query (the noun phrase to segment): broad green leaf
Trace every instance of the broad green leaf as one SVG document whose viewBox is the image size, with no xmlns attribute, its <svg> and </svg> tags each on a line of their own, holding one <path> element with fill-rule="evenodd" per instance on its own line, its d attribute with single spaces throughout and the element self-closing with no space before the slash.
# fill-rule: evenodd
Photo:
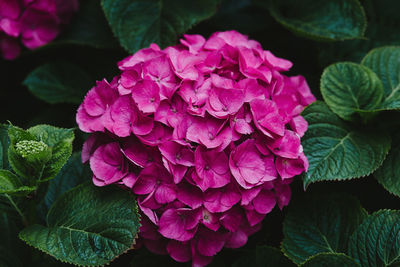
<svg viewBox="0 0 400 267">
<path fill-rule="evenodd" d="M 320 181 L 337 180 L 343 180 L 362 177 L 370 174 L 380 166 L 385 158 L 390 148 L 391 140 L 389 135 L 384 132 L 373 131 L 371 128 L 364 129 L 359 126 L 353 126 L 343 121 L 332 112 L 324 102 L 316 102 L 305 109 L 302 114 L 309 124 L 308 130 L 302 140 L 302 145 L 309 162 L 309 167 L 308 171 L 304 176 L 304 186 L 306 187 L 311 183 Z"/>
<path fill-rule="evenodd" d="M 297 264 L 301 264 L 314 255 L 325 252 L 335 253 L 339 253 L 347 251 L 347 244 L 350 236 L 360 223 L 367 217 L 367 213 L 361 206 L 357 199 L 347 194 L 315 194 L 296 201 L 291 204 L 289 208 L 283 224 L 283 232 L 284 238 L 282 242 L 282 249 L 285 255 Z"/>
<path fill-rule="evenodd" d="M 400 197 L 400 131 L 399 131 L 393 135 L 392 144 L 391 148 L 388 155 L 384 161 L 382 165 L 374 174 L 374 176 L 383 187 L 388 191 L 396 196 Z"/>
<path fill-rule="evenodd" d="M 349 241 L 348 254 L 356 260 L 363 267 L 373 267 L 400 266 L 400 211 L 396 210 L 380 210 L 370 215 L 356 230 L 352 235 Z"/>
<path fill-rule="evenodd" d="M 26 195 L 32 192 L 32 191 L 37 190 L 35 186 L 31 187 L 27 186 L 24 186 L 16 175 L 7 170 L 0 170 L 0 194 L 21 195 Z"/>
<path fill-rule="evenodd" d="M 55 178 L 49 182 L 47 192 L 44 199 L 44 203 L 47 209 L 55 202 L 57 198 L 65 192 L 82 183 L 91 179 L 91 173 L 88 165 L 83 165 L 81 161 L 81 157 L 80 153 L 74 153 L 69 159 L 68 161 L 62 168 Z"/>
<path fill-rule="evenodd" d="M 320 57 L 323 66 L 334 62 L 343 61 L 349 61 L 360 62 L 361 60 L 371 49 L 387 45 L 400 45 L 400 38 L 398 29 L 400 26 L 400 17 L 398 13 L 400 9 L 400 1 L 396 0 L 362 0 L 368 19 L 368 26 L 365 35 L 366 38 L 358 40 L 349 40 L 342 42 L 320 44 Z"/>
<path fill-rule="evenodd" d="M 321 79 L 321 92 L 324 99 L 332 111 L 345 120 L 358 120 L 357 113 L 359 111 L 372 111 L 378 107 L 379 107 L 383 97 L 384 91 L 382 83 L 375 73 L 366 67 L 355 63 L 344 62 L 331 65 L 324 70 Z"/>
<path fill-rule="evenodd" d="M 38 67 L 29 74 L 24 81 L 23 84 L 28 87 L 30 92 L 42 100 L 51 104 L 62 103 L 73 103 L 77 104 L 81 103 L 85 94 L 90 88 L 92 84 L 92 79 L 82 68 L 74 64 L 67 62 L 58 62 L 56 63 L 49 63 Z"/>
<path fill-rule="evenodd" d="M 52 148 L 52 156 L 48 162 L 47 162 L 42 174 L 40 181 L 46 181 L 54 178 L 67 161 L 71 155 L 72 151 L 72 144 L 74 137 L 73 129 L 67 129 L 55 127 L 47 125 L 38 125 L 28 129 L 28 132 L 34 135 L 38 140 L 42 141 Z"/>
<path fill-rule="evenodd" d="M 120 255 L 132 248 L 139 229 L 139 217 L 134 197 L 128 192 L 116 187 L 99 188 L 87 183 L 71 190 L 62 195 L 52 206 L 47 216 L 47 226 L 35 224 L 24 229 L 19 235 L 21 239 L 30 245 L 52 256 L 61 261 L 77 265 L 94 266 L 107 264 Z"/>
<path fill-rule="evenodd" d="M 8 135 L 8 126 L 6 125 L 0 124 L 0 169 L 8 169 L 9 166 L 8 162 L 7 153 L 10 141 Z"/>
<path fill-rule="evenodd" d="M 359 267 L 360 265 L 353 259 L 346 255 L 342 253 L 321 253 L 312 257 L 303 264 L 300 266 L 305 267 Z"/>
<path fill-rule="evenodd" d="M 21 250 L 21 241 L 17 239 L 18 231 L 17 226 L 15 220 L 5 213 L 0 211 L 0 231 L 1 235 L 0 242 L 0 266 L 5 267 L 16 267 L 23 266 L 20 255 L 18 255 Z"/>
<path fill-rule="evenodd" d="M 66 129 L 45 125 L 39 125 L 31 128 L 26 131 L 12 125 L 9 129 L 9 135 L 11 142 L 8 153 L 9 162 L 16 174 L 28 180 L 29 184 L 33 184 L 37 181 L 42 182 L 54 178 L 61 168 L 67 161 L 72 152 L 72 142 L 74 138 L 73 129 Z"/>
<path fill-rule="evenodd" d="M 278 0 L 271 0 L 269 6 L 271 15 L 282 25 L 295 33 L 308 38 L 327 41 L 334 41 L 360 38 L 363 37 L 367 25 L 365 13 L 358 0 L 329 0 L 323 1 L 301 0 L 288 0 L 284 1 Z"/>
<path fill-rule="evenodd" d="M 231 266 L 234 267 L 246 267 L 253 266 L 274 267 L 278 266 L 281 267 L 295 267 L 296 265 L 294 264 L 277 249 L 273 247 L 265 246 L 257 246 L 256 248 L 248 251 Z"/>
<path fill-rule="evenodd" d="M 362 61 L 362 64 L 368 67 L 374 71 L 382 81 L 384 87 L 385 95 L 383 102 L 379 107 L 381 109 L 400 109 L 400 46 L 387 46 L 385 47 L 377 48 L 372 50 L 366 55 Z"/>
<path fill-rule="evenodd" d="M 152 43 L 156 43 L 162 47 L 175 44 L 179 35 L 184 33 L 196 24 L 212 16 L 216 11 L 216 7 L 220 0 L 194 0 L 190 1 L 170 0 L 102 0 L 101 2 L 107 19 L 115 35 L 119 40 L 121 45 L 129 52 L 135 52 L 140 49 L 148 46 Z"/>
<path fill-rule="evenodd" d="M 56 44 L 70 44 L 85 45 L 100 48 L 119 48 L 119 44 L 111 31 L 104 14 L 99 0 L 85 0 L 80 2 L 79 10 L 73 18 L 71 22 L 62 34 L 53 42 L 49 45 Z"/>
</svg>

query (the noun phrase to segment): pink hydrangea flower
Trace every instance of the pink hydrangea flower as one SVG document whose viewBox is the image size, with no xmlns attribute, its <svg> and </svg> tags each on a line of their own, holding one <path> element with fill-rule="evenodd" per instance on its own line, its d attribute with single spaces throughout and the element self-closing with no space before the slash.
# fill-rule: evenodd
<svg viewBox="0 0 400 267">
<path fill-rule="evenodd" d="M 72 16 L 78 9 L 78 0 L 0 0 L 0 52 L 3 58 L 10 60 L 15 59 L 20 53 L 19 38 L 24 46 L 30 49 L 35 49 L 48 43 L 55 39 L 63 26 L 69 22 Z"/>
<path fill-rule="evenodd" d="M 78 110 L 76 120 L 81 130 L 92 134 L 85 143 L 82 152 L 82 161 L 89 161 L 94 174 L 93 181 L 98 187 L 113 183 L 124 186 L 136 194 L 142 217 L 139 242 L 155 253 L 168 254 L 178 262 L 192 261 L 193 266 L 206 266 L 223 247 L 238 248 L 246 244 L 248 237 L 260 229 L 262 220 L 277 206 L 281 209 L 289 204 L 291 195 L 290 184 L 294 177 L 308 169 L 308 162 L 302 150 L 301 139 L 307 129 L 307 123 L 300 114 L 304 107 L 315 100 L 303 76 L 288 77 L 281 73 L 291 68 L 292 62 L 274 56 L 272 52 L 263 50 L 260 44 L 235 31 L 214 33 L 208 40 L 199 35 L 185 35 L 180 44 L 163 50 L 154 44 L 117 63 L 121 73 L 110 82 L 103 80 L 90 90 Z"/>
</svg>

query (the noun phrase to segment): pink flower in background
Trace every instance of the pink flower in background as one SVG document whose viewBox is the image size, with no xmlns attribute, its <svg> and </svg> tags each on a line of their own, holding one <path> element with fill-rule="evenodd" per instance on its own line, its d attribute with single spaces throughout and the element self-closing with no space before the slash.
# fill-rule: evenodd
<svg viewBox="0 0 400 267">
<path fill-rule="evenodd" d="M 35 49 L 48 43 L 55 39 L 63 26 L 69 22 L 72 16 L 78 9 L 78 0 L 0 0 L 0 52 L 3 57 L 8 60 L 15 59 L 20 53 L 20 42 L 29 49 Z"/>
<path fill-rule="evenodd" d="M 315 100 L 303 76 L 287 77 L 280 72 L 290 70 L 292 63 L 263 50 L 260 44 L 235 31 L 214 33 L 208 40 L 199 35 L 185 35 L 179 45 L 162 50 L 154 44 L 124 59 L 117 64 L 122 73 L 110 82 L 103 80 L 90 90 L 78 110 L 76 120 L 81 130 L 92 134 L 83 146 L 82 161 L 89 161 L 94 175 L 93 182 L 100 186 L 115 183 L 124 186 L 136 194 L 142 217 L 142 226 L 139 234 L 141 242 L 153 253 L 168 254 L 178 262 L 192 261 L 193 266 L 206 266 L 223 247 L 237 248 L 246 244 L 248 237 L 260 229 L 262 220 L 277 206 L 281 209 L 289 203 L 291 195 L 290 184 L 294 177 L 308 169 L 308 162 L 302 150 L 301 139 L 307 129 L 307 123 L 300 114 L 304 107 Z"/>
</svg>

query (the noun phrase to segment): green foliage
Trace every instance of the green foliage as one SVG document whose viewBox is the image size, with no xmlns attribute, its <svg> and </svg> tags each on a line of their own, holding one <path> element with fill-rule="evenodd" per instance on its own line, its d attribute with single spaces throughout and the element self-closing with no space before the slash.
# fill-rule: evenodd
<svg viewBox="0 0 400 267">
<path fill-rule="evenodd" d="M 91 176 L 90 170 L 88 165 L 83 165 L 81 161 L 81 157 L 80 153 L 76 152 L 70 157 L 68 161 L 63 167 L 54 179 L 50 181 L 48 187 L 47 192 L 44 198 L 44 203 L 47 209 L 65 192 L 82 183 L 86 181 L 90 180 Z"/>
<path fill-rule="evenodd" d="M 359 1 L 363 4 L 368 20 L 368 25 L 365 34 L 365 38 L 358 40 L 349 40 L 339 43 L 325 44 L 320 46 L 320 59 L 324 65 L 339 61 L 352 61 L 359 62 L 365 55 L 369 51 L 374 48 L 387 45 L 400 45 L 400 40 L 398 32 L 398 28 L 400 25 L 400 17 L 397 12 L 400 8 L 400 1 L 396 0 L 365 0 Z"/>
<path fill-rule="evenodd" d="M 367 25 L 364 11 L 358 0 L 331 0 L 323 1 L 301 0 L 282 1 L 278 0 L 271 0 L 269 7 L 271 15 L 282 25 L 295 33 L 305 37 L 318 40 L 331 41 L 343 40 L 359 38 L 363 37 Z"/>
<path fill-rule="evenodd" d="M 14 194 L 19 195 L 28 194 L 35 190 L 36 190 L 37 186 L 28 187 L 30 186 L 24 186 L 17 176 L 11 172 L 7 170 L 0 170 L 0 194 L 8 194 L 12 195 Z"/>
<path fill-rule="evenodd" d="M 101 2 L 107 19 L 115 35 L 119 40 L 121 45 L 129 52 L 135 52 L 140 49 L 148 46 L 152 43 L 156 43 L 162 47 L 175 44 L 179 35 L 184 33 L 196 24 L 212 16 L 216 11 L 216 6 L 220 0 L 194 0 L 190 1 L 170 0 L 102 0 Z"/>
<path fill-rule="evenodd" d="M 305 187 L 314 182 L 332 180 L 343 180 L 361 177 L 370 174 L 380 166 L 385 158 L 390 148 L 390 136 L 384 132 L 374 131 L 371 129 L 364 130 L 358 126 L 349 124 L 343 121 L 332 112 L 324 102 L 316 102 L 305 109 L 302 114 L 309 124 L 309 128 L 302 140 L 305 155 L 307 156 L 309 163 L 309 170 L 304 176 L 304 185 Z"/>
<path fill-rule="evenodd" d="M 98 188 L 90 184 L 83 184 L 63 194 L 52 206 L 47 215 L 47 226 L 35 224 L 24 229 L 19 235 L 22 240 L 40 250 L 51 255 L 61 261 L 77 265 L 94 266 L 107 264 L 123 253 L 132 248 L 139 228 L 139 220 L 136 203 L 131 194 L 116 187 Z"/>
<path fill-rule="evenodd" d="M 360 265 L 353 259 L 344 254 L 340 253 L 321 253 L 312 257 L 303 264 L 300 266 L 305 267 L 359 267 Z"/>
<path fill-rule="evenodd" d="M 321 79 L 321 92 L 324 99 L 332 111 L 343 119 L 356 121 L 359 118 L 356 115 L 358 111 L 372 111 L 378 107 L 381 102 L 384 92 L 382 83 L 375 73 L 368 68 L 358 64 L 345 62 L 343 63 L 336 63 L 326 68 L 323 73 Z"/>
<path fill-rule="evenodd" d="M 383 187 L 388 191 L 396 196 L 400 197 L 400 133 L 398 130 L 393 136 L 392 146 L 390 151 L 387 157 L 380 168 L 374 173 L 374 176 Z"/>
<path fill-rule="evenodd" d="M 40 66 L 31 72 L 26 78 L 23 83 L 28 87 L 31 93 L 42 100 L 51 104 L 62 103 L 73 103 L 78 104 L 82 101 L 85 94 L 89 89 L 93 82 L 90 76 L 80 67 L 71 63 L 65 62 L 58 62 L 56 63 L 50 63 Z"/>
<path fill-rule="evenodd" d="M 118 48 L 119 46 L 111 31 L 101 7 L 99 0 L 85 0 L 79 2 L 79 11 L 73 18 L 70 25 L 68 27 L 54 43 L 57 44 L 72 44 L 90 46 L 97 48 Z"/>
<path fill-rule="evenodd" d="M 324 252 L 339 253 L 347 251 L 347 243 L 350 236 L 359 224 L 367 217 L 367 213 L 361 206 L 357 199 L 347 194 L 331 194 L 329 195 L 315 194 L 296 201 L 291 204 L 288 212 L 284 220 L 283 229 L 284 238 L 282 242 L 282 250 L 291 260 L 297 264 L 301 264 L 313 255 Z"/>
<path fill-rule="evenodd" d="M 349 255 L 355 259 L 362 267 L 399 266 L 400 262 L 400 211 L 388 210 L 381 210 L 370 215 L 357 229 L 353 234 L 350 239 L 348 250 Z"/>
<path fill-rule="evenodd" d="M 273 267 L 277 266 L 282 267 L 292 267 L 296 266 L 277 249 L 273 247 L 265 246 L 257 246 L 256 249 L 249 251 L 236 261 L 231 267 L 243 267 L 254 266 Z"/>
<path fill-rule="evenodd" d="M 388 110 L 391 109 L 400 109 L 400 47 L 396 46 L 390 46 L 373 49 L 369 52 L 364 58 L 361 63 L 374 71 L 382 81 L 384 88 L 385 96 L 380 108 Z"/>
<path fill-rule="evenodd" d="M 46 181 L 55 177 L 55 176 L 68 159 L 72 152 L 72 144 L 74 137 L 73 129 L 64 129 L 46 125 L 39 125 L 26 130 L 14 126 L 10 126 L 8 131 L 11 144 L 8 151 L 8 156 L 10 164 L 15 173 L 26 180 L 30 186 L 34 185 L 38 182 Z"/>
</svg>

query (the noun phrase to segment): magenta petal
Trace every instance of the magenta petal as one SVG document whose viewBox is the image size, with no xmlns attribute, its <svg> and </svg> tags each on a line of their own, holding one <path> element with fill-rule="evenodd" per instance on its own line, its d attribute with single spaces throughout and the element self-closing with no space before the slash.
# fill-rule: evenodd
<svg viewBox="0 0 400 267">
<path fill-rule="evenodd" d="M 177 164 L 189 167 L 194 165 L 194 155 L 193 151 L 186 147 L 180 145 L 175 142 L 171 141 L 167 142 L 165 142 L 159 145 L 158 147 L 162 155 L 172 163 L 172 164 L 177 165 Z"/>
<path fill-rule="evenodd" d="M 157 146 L 166 141 L 171 140 L 172 136 L 172 132 L 170 128 L 166 127 L 160 123 L 156 122 L 154 122 L 154 126 L 150 133 L 149 133 L 145 135 L 139 135 L 138 137 L 143 144 L 150 146 Z"/>
<path fill-rule="evenodd" d="M 197 230 L 197 228 L 189 229 L 191 230 L 186 230 L 186 225 L 189 220 L 190 213 L 181 210 L 171 209 L 167 209 L 162 215 L 159 222 L 159 231 L 164 237 L 181 241 L 188 241 L 193 237 Z"/>
<path fill-rule="evenodd" d="M 278 135 L 283 136 L 285 128 L 285 125 L 282 117 L 279 113 L 278 109 L 275 103 L 270 100 L 266 99 L 262 100 L 257 98 L 250 103 L 251 111 L 253 115 L 253 120 L 257 128 L 261 131 L 267 136 L 272 137 L 271 132 Z"/>
<path fill-rule="evenodd" d="M 136 182 L 138 178 L 134 173 L 130 173 L 122 179 L 122 184 L 129 188 L 132 188 L 133 186 Z"/>
<path fill-rule="evenodd" d="M 275 196 L 273 192 L 272 191 L 262 190 L 253 200 L 252 202 L 255 209 L 258 213 L 262 214 L 266 214 L 270 212 L 274 207 L 276 203 Z"/>
<path fill-rule="evenodd" d="M 195 54 L 197 54 L 202 48 L 206 41 L 203 36 L 199 35 L 194 35 L 184 34 L 184 39 L 180 39 L 180 42 L 187 47 L 188 47 L 190 53 Z"/>
<path fill-rule="evenodd" d="M 101 146 L 94 151 L 93 155 L 90 159 L 90 166 L 94 174 L 97 178 L 105 181 L 105 183 L 110 184 L 115 182 L 121 179 L 126 175 L 126 171 L 124 169 L 124 165 L 125 165 L 123 156 L 120 150 L 119 143 L 114 142 Z"/>
<path fill-rule="evenodd" d="M 191 258 L 191 251 L 190 244 L 186 242 L 181 242 L 173 240 L 169 240 L 167 247 L 167 250 L 171 257 L 175 260 L 179 262 L 186 262 L 190 260 Z"/>
<path fill-rule="evenodd" d="M 163 204 L 171 202 L 175 200 L 177 195 L 175 188 L 171 185 L 165 184 L 160 184 L 157 188 L 154 195 L 155 199 L 158 203 Z"/>
<path fill-rule="evenodd" d="M 267 145 L 269 148 L 275 155 L 286 158 L 295 159 L 298 157 L 303 150 L 300 142 L 300 138 L 299 135 L 294 132 L 289 130 L 285 130 L 284 134 L 285 135 L 276 139 L 271 139 L 267 141 Z"/>
<path fill-rule="evenodd" d="M 228 158 L 224 152 L 218 152 L 215 150 L 206 150 L 199 146 L 195 152 L 195 165 L 198 178 L 203 180 L 204 188 L 218 188 L 223 186 L 229 183 L 231 174 L 230 176 L 228 161 Z"/>
<path fill-rule="evenodd" d="M 292 130 L 296 132 L 300 137 L 303 137 L 306 131 L 307 131 L 308 125 L 307 121 L 301 116 L 295 116 L 297 117 L 293 117 L 289 124 Z"/>
<path fill-rule="evenodd" d="M 289 61 L 281 58 L 279 58 L 273 55 L 270 51 L 266 50 L 263 55 L 265 60 L 268 65 L 278 70 L 279 71 L 287 71 L 291 68 L 293 64 Z"/>
<path fill-rule="evenodd" d="M 183 182 L 178 185 L 178 190 L 177 199 L 183 203 L 187 205 L 193 209 L 199 208 L 203 203 L 203 195 L 202 191 L 198 188 L 186 182 Z"/>
<path fill-rule="evenodd" d="M 18 40 L 9 36 L 0 33 L 0 51 L 3 57 L 8 60 L 12 60 L 18 57 L 20 53 L 20 46 Z"/>
<path fill-rule="evenodd" d="M 263 157 L 256 147 L 255 142 L 252 138 L 240 144 L 233 152 L 232 150 L 229 161 L 229 165 L 232 173 L 238 183 L 244 188 L 248 189 L 258 184 L 263 181 L 272 180 L 276 178 L 276 172 L 273 166 L 273 158 L 263 158 Z"/>
<path fill-rule="evenodd" d="M 246 210 L 245 212 L 250 226 L 254 226 L 261 222 L 265 217 L 266 216 L 265 214 L 261 214 L 257 212 L 254 210 Z"/>
<path fill-rule="evenodd" d="M 247 243 L 248 239 L 248 237 L 246 233 L 244 231 L 238 230 L 238 231 L 231 233 L 228 239 L 226 240 L 225 247 L 230 248 L 239 248 L 243 246 Z"/>
<path fill-rule="evenodd" d="M 243 213 L 240 208 L 236 207 L 229 210 L 222 215 L 220 219 L 222 225 L 228 230 L 232 232 L 234 232 L 238 231 L 243 219 Z"/>
<path fill-rule="evenodd" d="M 48 43 L 53 40 L 57 36 L 59 32 L 59 28 L 57 24 L 56 17 L 52 14 L 32 9 L 27 9 L 23 14 L 20 19 L 21 23 L 21 31 L 22 41 L 25 46 L 30 49 L 35 49 Z M 35 27 L 32 27 L 32 21 L 35 21 Z"/>
<path fill-rule="evenodd" d="M 132 96 L 140 111 L 144 112 L 145 113 L 154 113 L 157 109 L 160 103 L 159 87 L 154 81 L 146 80 L 142 80 L 141 82 L 137 83 L 134 87 L 132 91 Z"/>
<path fill-rule="evenodd" d="M 200 254 L 206 256 L 213 256 L 220 251 L 223 247 L 225 243 L 226 236 L 225 235 L 218 232 L 216 232 L 203 228 L 199 230 L 198 239 L 197 249 Z"/>
<path fill-rule="evenodd" d="M 289 184 L 277 183 L 274 188 L 276 195 L 279 208 L 281 209 L 289 204 L 291 196 L 291 190 Z"/>
</svg>

